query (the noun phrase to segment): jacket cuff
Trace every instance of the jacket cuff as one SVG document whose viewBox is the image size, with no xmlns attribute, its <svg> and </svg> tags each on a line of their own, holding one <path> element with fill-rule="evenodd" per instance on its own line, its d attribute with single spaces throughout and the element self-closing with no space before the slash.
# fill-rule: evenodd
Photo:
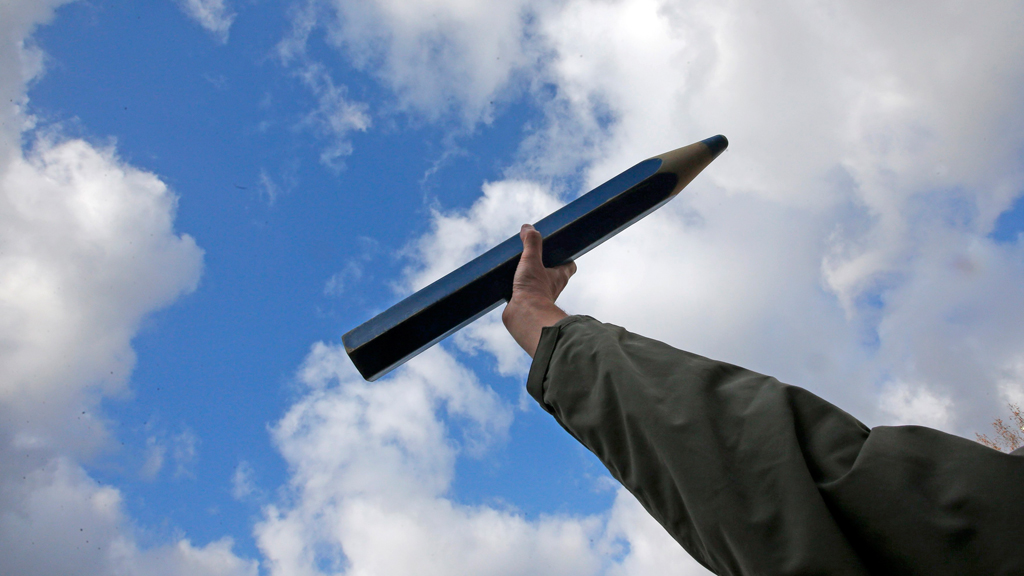
<svg viewBox="0 0 1024 576">
<path fill-rule="evenodd" d="M 552 326 L 542 328 L 541 336 L 528 374 L 527 385 L 527 391 L 546 411 L 551 412 L 550 408 L 544 403 L 544 383 L 553 352 L 561 335 L 563 328 L 575 322 L 590 318 L 579 315 L 572 315 L 560 320 Z"/>
</svg>

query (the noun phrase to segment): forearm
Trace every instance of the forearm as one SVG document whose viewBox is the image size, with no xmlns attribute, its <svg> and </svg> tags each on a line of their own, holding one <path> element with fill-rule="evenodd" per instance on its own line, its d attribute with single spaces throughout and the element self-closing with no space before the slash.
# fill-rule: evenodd
<svg viewBox="0 0 1024 576">
<path fill-rule="evenodd" d="M 609 470 L 694 557 L 719 574 L 827 574 L 864 576 L 864 571 L 820 495 L 816 482 L 827 483 L 844 476 L 869 432 L 855 419 L 807 392 L 741 368 L 688 353 L 584 316 L 575 316 L 543 331 L 531 368 L 527 390 L 559 423 L 598 457 Z"/>
<path fill-rule="evenodd" d="M 543 327 L 552 326 L 567 315 L 551 301 L 540 297 L 515 296 L 507 305 L 502 315 L 503 322 L 507 329 L 516 341 L 532 358 L 535 354 Z"/>
</svg>

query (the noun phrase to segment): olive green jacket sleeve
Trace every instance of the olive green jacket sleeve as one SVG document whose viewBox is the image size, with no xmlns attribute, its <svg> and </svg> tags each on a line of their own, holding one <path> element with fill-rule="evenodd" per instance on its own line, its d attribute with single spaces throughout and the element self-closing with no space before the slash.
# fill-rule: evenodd
<svg viewBox="0 0 1024 576">
<path fill-rule="evenodd" d="M 528 379 L 528 392 L 572 435 L 586 446 L 694 558 L 719 575 L 1024 574 L 1024 458 L 999 452 L 964 439 L 919 426 L 868 428 L 848 414 L 805 390 L 732 365 L 697 356 L 584 316 L 571 316 L 543 331 Z"/>
</svg>

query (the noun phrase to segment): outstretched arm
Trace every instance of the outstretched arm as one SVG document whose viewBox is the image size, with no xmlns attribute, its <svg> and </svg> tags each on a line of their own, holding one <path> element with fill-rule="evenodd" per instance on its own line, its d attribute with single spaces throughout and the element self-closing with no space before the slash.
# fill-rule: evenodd
<svg viewBox="0 0 1024 576">
<path fill-rule="evenodd" d="M 543 329 L 552 325 L 568 315 L 555 305 L 555 301 L 566 285 L 569 279 L 576 271 L 576 264 L 572 262 L 553 268 L 545 268 L 542 259 L 542 236 L 532 225 L 524 224 L 519 234 L 524 246 L 523 253 L 514 277 L 512 297 L 502 314 L 502 320 L 507 329 L 520 346 L 533 358 Z"/>
</svg>

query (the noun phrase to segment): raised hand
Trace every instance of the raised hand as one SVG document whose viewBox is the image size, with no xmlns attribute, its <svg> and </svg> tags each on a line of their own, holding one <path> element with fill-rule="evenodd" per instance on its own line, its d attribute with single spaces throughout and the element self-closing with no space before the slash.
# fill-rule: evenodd
<svg viewBox="0 0 1024 576">
<path fill-rule="evenodd" d="M 553 268 L 544 267 L 542 259 L 542 238 L 539 232 L 528 224 L 523 224 L 519 235 L 525 247 L 514 277 L 512 296 L 502 315 L 503 323 L 514 338 L 532 358 L 535 353 L 542 328 L 552 325 L 562 318 L 567 314 L 555 305 L 555 301 L 567 284 L 569 279 L 577 270 L 576 264 L 572 262 Z"/>
</svg>

